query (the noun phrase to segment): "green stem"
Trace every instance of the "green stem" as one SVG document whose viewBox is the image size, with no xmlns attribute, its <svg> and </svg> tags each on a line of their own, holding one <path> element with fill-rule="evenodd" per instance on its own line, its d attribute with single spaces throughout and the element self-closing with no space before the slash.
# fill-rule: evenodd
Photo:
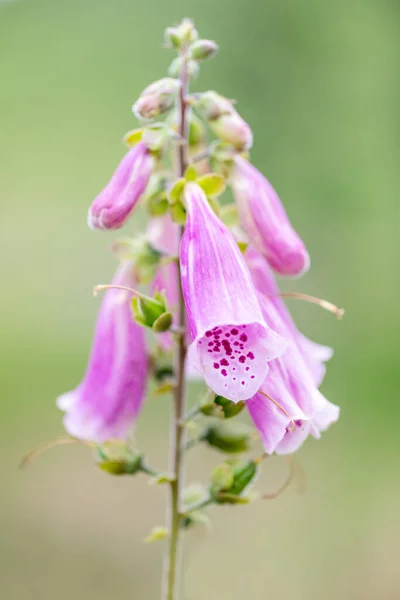
<svg viewBox="0 0 400 600">
<path fill-rule="evenodd" d="M 170 500 L 167 518 L 169 535 L 167 553 L 165 557 L 162 596 L 163 600 L 178 600 L 180 584 L 179 579 L 179 573 L 181 565 L 180 541 L 181 517 L 180 504 L 181 492 L 183 485 L 183 452 L 185 432 L 184 424 L 185 406 L 185 369 L 186 347 L 184 331 L 185 331 L 185 309 L 181 286 L 179 264 L 178 267 L 178 284 L 180 292 L 179 305 L 179 318 L 178 327 L 180 331 L 177 350 L 175 371 L 176 375 L 176 383 L 174 397 L 174 408 L 171 426 L 170 443 L 171 448 L 170 469 L 176 477 L 170 484 Z M 183 140 L 188 140 L 187 113 L 187 105 L 186 101 L 188 84 L 188 76 L 186 60 L 184 60 L 180 79 L 181 83 L 180 96 L 180 135 Z M 187 163 L 187 151 L 186 144 L 180 144 L 178 148 L 178 176 L 182 177 L 186 169 Z M 181 227 L 181 236 L 184 231 Z"/>
</svg>

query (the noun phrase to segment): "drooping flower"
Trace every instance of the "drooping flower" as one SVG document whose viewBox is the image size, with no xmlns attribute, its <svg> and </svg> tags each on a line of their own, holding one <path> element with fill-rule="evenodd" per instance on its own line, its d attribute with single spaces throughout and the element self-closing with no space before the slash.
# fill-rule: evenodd
<svg viewBox="0 0 400 600">
<path fill-rule="evenodd" d="M 57 401 L 58 407 L 65 411 L 64 424 L 68 433 L 78 438 L 100 442 L 115 438 L 124 439 L 135 420 L 142 405 L 146 388 L 148 369 L 148 361 L 145 343 L 145 330 L 133 321 L 131 310 L 131 293 L 125 290 L 109 289 L 105 294 L 99 313 L 87 370 L 81 383 L 73 390 L 59 397 Z M 113 280 L 113 285 L 135 286 L 132 264 L 126 261 L 121 263 Z"/>
<path fill-rule="evenodd" d="M 241 156 L 237 155 L 234 160 L 234 165 L 231 182 L 233 191 L 238 207 L 242 225 L 248 235 L 250 241 L 265 257 L 273 269 L 281 275 L 298 276 L 308 270 L 310 262 L 309 256 L 303 242 L 292 226 L 277 193 L 269 182 L 257 169 Z"/>
<path fill-rule="evenodd" d="M 318 389 L 312 374 L 299 349 L 296 338 L 291 337 L 291 331 L 282 319 L 278 311 L 269 299 L 261 296 L 260 301 L 264 315 L 268 317 L 272 327 L 282 335 L 286 335 L 288 339 L 288 346 L 284 356 L 278 358 L 271 362 L 269 372 L 259 392 L 245 403 L 256 426 L 259 431 L 267 453 L 285 454 L 295 452 L 310 434 L 316 438 L 332 424 L 338 420 L 340 409 L 325 398 Z"/>
<path fill-rule="evenodd" d="M 110 181 L 91 204 L 88 214 L 88 224 L 90 228 L 106 230 L 117 229 L 123 226 L 141 196 L 145 190 L 150 178 L 154 164 L 154 159 L 144 142 L 140 142 L 129 150 L 120 163 Z"/>
<path fill-rule="evenodd" d="M 244 259 L 230 231 L 213 212 L 202 189 L 194 181 L 186 184 L 184 193 L 187 213 L 187 223 L 182 239 L 180 253 L 182 287 L 187 313 L 188 325 L 206 381 L 214 392 L 234 401 L 244 400 L 254 395 L 264 380 L 268 371 L 268 361 L 284 353 L 287 342 L 269 327 L 262 314 L 254 285 Z"/>
<path fill-rule="evenodd" d="M 246 261 L 251 273 L 254 284 L 258 291 L 266 296 L 276 309 L 284 324 L 287 328 L 291 337 L 295 342 L 317 386 L 321 384 L 326 371 L 325 363 L 332 357 L 333 353 L 332 348 L 311 341 L 298 330 L 280 294 L 275 278 L 271 270 L 262 255 L 251 247 L 246 250 Z"/>
</svg>

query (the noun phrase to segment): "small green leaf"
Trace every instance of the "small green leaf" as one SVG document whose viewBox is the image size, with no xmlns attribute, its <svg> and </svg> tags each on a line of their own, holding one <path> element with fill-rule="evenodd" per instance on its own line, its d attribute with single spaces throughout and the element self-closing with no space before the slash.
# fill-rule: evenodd
<svg viewBox="0 0 400 600">
<path fill-rule="evenodd" d="M 186 181 L 184 178 L 179 178 L 174 184 L 169 193 L 169 201 L 171 205 L 175 205 L 176 203 L 181 202 Z"/>
<path fill-rule="evenodd" d="M 222 175 L 215 173 L 211 173 L 202 176 L 196 180 L 198 184 L 203 190 L 207 196 L 212 197 L 219 196 L 225 191 L 226 185 L 224 177 Z"/>
</svg>

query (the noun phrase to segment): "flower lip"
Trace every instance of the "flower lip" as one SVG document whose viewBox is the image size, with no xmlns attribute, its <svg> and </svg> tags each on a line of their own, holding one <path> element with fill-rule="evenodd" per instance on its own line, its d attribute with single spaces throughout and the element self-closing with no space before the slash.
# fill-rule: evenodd
<svg viewBox="0 0 400 600">
<path fill-rule="evenodd" d="M 268 362 L 285 352 L 287 345 L 287 341 L 273 331 L 268 329 L 265 323 L 238 323 L 222 324 L 206 331 L 203 335 L 199 334 L 194 342 L 196 346 L 200 362 L 203 368 L 205 380 L 215 393 L 228 397 L 235 402 L 249 398 L 255 394 L 268 371 Z"/>
</svg>

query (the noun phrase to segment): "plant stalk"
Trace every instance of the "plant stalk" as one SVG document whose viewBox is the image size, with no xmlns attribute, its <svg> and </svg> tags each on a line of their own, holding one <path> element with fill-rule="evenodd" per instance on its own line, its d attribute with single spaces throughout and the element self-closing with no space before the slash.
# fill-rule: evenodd
<svg viewBox="0 0 400 600">
<path fill-rule="evenodd" d="M 180 502 L 183 483 L 183 467 L 185 435 L 184 421 L 185 411 L 185 362 L 186 356 L 185 327 L 185 308 L 181 286 L 179 262 L 178 264 L 179 310 L 178 328 L 180 332 L 178 339 L 175 364 L 176 384 L 174 395 L 174 402 L 170 438 L 170 469 L 174 474 L 174 479 L 170 485 L 170 495 L 167 519 L 169 535 L 167 552 L 164 561 L 164 572 L 162 594 L 162 600 L 178 600 L 180 587 L 181 553 L 181 511 Z M 187 101 L 188 77 L 186 57 L 184 57 L 180 79 L 181 85 L 179 103 L 179 132 L 182 140 L 188 140 L 187 111 Z M 178 176 L 183 177 L 187 166 L 187 143 L 178 145 Z M 181 236 L 184 231 L 181 227 Z"/>
</svg>

